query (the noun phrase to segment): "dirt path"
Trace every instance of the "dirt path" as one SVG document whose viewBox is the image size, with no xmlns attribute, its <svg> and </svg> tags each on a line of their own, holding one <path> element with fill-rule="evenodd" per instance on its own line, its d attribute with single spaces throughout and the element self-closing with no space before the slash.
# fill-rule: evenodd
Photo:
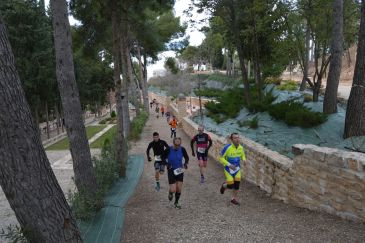
<svg viewBox="0 0 365 243">
<path fill-rule="evenodd" d="M 210 159 L 207 172 L 207 182 L 202 185 L 198 182 L 200 177 L 196 159 L 192 157 L 188 137 L 178 130 L 177 134 L 183 138 L 182 144 L 187 150 L 190 157 L 190 166 L 185 175 L 184 184 L 180 201 L 182 206 L 182 210 L 174 209 L 167 199 L 168 191 L 167 174 L 163 176 L 161 182 L 162 189 L 158 192 L 154 189 L 154 173 L 153 164 L 146 161 L 143 174 L 134 194 L 129 201 L 126 207 L 125 223 L 123 231 L 122 242 L 242 242 L 365 242 L 365 225 L 346 221 L 333 216 L 294 207 L 272 199 L 267 196 L 255 186 L 246 182 L 242 185 L 239 197 L 241 204 L 240 208 L 229 204 L 230 191 L 223 195 L 219 193 L 220 184 L 224 181 L 222 168 L 219 163 Z M 151 115 L 139 142 L 132 144 L 133 148 L 130 153 L 145 153 L 147 145 L 152 139 L 152 132 L 159 131 L 161 138 L 171 144 L 169 129 L 165 120 Z"/>
</svg>

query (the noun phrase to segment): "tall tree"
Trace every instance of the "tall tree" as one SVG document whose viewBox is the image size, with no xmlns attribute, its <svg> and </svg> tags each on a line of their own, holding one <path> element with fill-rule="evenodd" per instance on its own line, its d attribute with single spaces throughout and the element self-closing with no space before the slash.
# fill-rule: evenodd
<svg viewBox="0 0 365 243">
<path fill-rule="evenodd" d="M 80 104 L 79 94 L 75 79 L 74 67 L 72 49 L 71 31 L 68 18 L 68 10 L 66 0 L 50 0 L 53 23 L 56 60 L 56 74 L 62 103 L 66 129 L 70 143 L 70 150 L 73 161 L 73 166 L 75 174 L 75 184 L 79 190 L 86 190 L 91 193 L 96 192 L 98 188 L 96 179 L 93 171 L 93 167 L 91 159 L 91 155 L 82 115 L 81 102 Z"/>
<path fill-rule="evenodd" d="M 25 234 L 29 242 L 82 242 L 75 219 L 53 172 L 41 142 L 36 125 L 32 116 L 22 88 L 20 79 L 15 66 L 14 59 L 6 33 L 5 26 L 0 16 L 0 83 L 1 87 L 0 92 L 0 184 L 8 200 L 11 207 L 14 211 L 18 221 Z"/>
<path fill-rule="evenodd" d="M 333 0 L 333 25 L 332 30 L 331 51 L 331 55 L 329 71 L 327 80 L 327 84 L 325 94 L 323 106 L 323 112 L 327 114 L 337 113 L 337 94 L 341 72 L 342 63 L 343 43 L 343 0 Z"/>
<path fill-rule="evenodd" d="M 347 106 L 345 123 L 344 134 L 344 138 L 355 136 L 365 136 L 365 0 L 361 0 L 361 17 L 359 34 L 358 38 L 358 42 L 357 57 L 355 67 L 353 82 Z"/>
<path fill-rule="evenodd" d="M 120 176 L 126 176 L 127 149 L 125 135 L 124 131 L 125 131 L 123 120 L 123 109 L 122 96 L 121 77 L 120 79 L 121 71 L 121 45 L 120 18 L 121 18 L 120 14 L 121 8 L 119 0 L 111 0 L 110 5 L 111 18 L 113 46 L 114 77 L 114 80 L 116 88 L 116 94 L 117 120 L 117 159 L 120 164 Z"/>
</svg>

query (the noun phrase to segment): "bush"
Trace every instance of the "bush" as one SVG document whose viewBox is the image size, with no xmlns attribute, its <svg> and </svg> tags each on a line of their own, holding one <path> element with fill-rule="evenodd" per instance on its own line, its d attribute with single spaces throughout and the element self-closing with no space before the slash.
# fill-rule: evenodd
<svg viewBox="0 0 365 243">
<path fill-rule="evenodd" d="M 305 104 L 306 103 L 314 101 L 313 100 L 313 96 L 309 94 L 305 94 L 303 96 Z"/>
<path fill-rule="evenodd" d="M 117 112 L 113 111 L 111 113 L 111 118 L 115 118 L 116 117 L 116 113 Z"/>
<path fill-rule="evenodd" d="M 290 80 L 284 80 L 282 84 L 277 87 L 277 89 L 282 90 L 294 91 L 298 89 L 298 83 L 296 81 Z"/>
<path fill-rule="evenodd" d="M 131 130 L 129 135 L 129 139 L 134 140 L 136 140 L 140 138 L 140 135 L 144 127 L 146 122 L 148 119 L 148 113 L 144 111 L 140 111 L 142 112 L 136 117 L 135 117 L 131 123 Z"/>
<path fill-rule="evenodd" d="M 100 159 L 93 157 L 94 172 L 99 188 L 99 190 L 95 192 L 90 192 L 84 189 L 79 190 L 73 194 L 70 193 L 70 198 L 72 210 L 76 218 L 82 220 L 87 220 L 91 218 L 98 210 L 102 208 L 103 204 L 103 197 L 108 189 L 109 189 L 118 178 L 118 172 L 119 166 L 116 157 L 116 139 L 114 134 L 114 136 L 111 143 L 109 139 L 105 140 L 102 148 L 101 155 Z"/>
<path fill-rule="evenodd" d="M 273 95 L 273 89 L 270 90 L 270 91 L 264 94 L 261 101 L 258 100 L 258 96 L 257 91 L 255 92 L 253 92 L 253 100 L 252 100 L 250 105 L 245 107 L 251 112 L 257 113 L 255 112 L 262 112 L 267 111 L 272 103 L 273 102 L 275 101 L 277 97 Z"/>
<path fill-rule="evenodd" d="M 221 95 L 222 91 L 218 89 L 210 88 L 204 88 L 206 89 L 202 89 L 194 91 L 194 92 L 197 96 L 212 97 L 219 97 Z"/>
<path fill-rule="evenodd" d="M 268 84 L 280 85 L 282 81 L 282 79 L 277 77 L 269 77 L 265 79 L 265 83 Z"/>
<path fill-rule="evenodd" d="M 301 103 L 296 101 L 286 101 L 270 106 L 269 110 L 269 114 L 276 119 L 283 121 L 290 126 L 298 126 L 306 128 L 317 126 L 323 123 L 327 120 L 327 116 L 325 114 L 318 112 L 314 112 L 312 111 Z"/>
<path fill-rule="evenodd" d="M 251 120 L 242 121 L 244 122 L 239 121 L 238 124 L 240 127 L 247 126 L 253 129 L 257 129 L 259 126 L 259 120 L 258 116 L 253 117 Z"/>
</svg>

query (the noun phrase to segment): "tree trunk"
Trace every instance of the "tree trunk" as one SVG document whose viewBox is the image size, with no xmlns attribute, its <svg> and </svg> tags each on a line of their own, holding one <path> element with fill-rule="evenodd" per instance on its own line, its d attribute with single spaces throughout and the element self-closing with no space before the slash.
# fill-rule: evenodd
<svg viewBox="0 0 365 243">
<path fill-rule="evenodd" d="M 240 43 L 238 39 L 237 41 L 237 49 L 240 62 L 241 71 L 242 73 L 242 77 L 244 85 L 244 92 L 246 104 L 249 105 L 251 101 L 250 92 L 249 81 L 247 76 L 247 72 L 244 61 L 244 55 L 243 48 Z"/>
<path fill-rule="evenodd" d="M 262 83 L 260 65 L 260 59 L 259 46 L 256 29 L 256 21 L 254 21 L 253 30 L 254 28 L 254 61 L 253 59 L 254 64 L 255 78 L 256 83 L 258 92 L 258 97 L 260 102 L 262 99 Z"/>
<path fill-rule="evenodd" d="M 51 0 L 51 7 L 54 33 L 54 37 L 56 60 L 56 73 L 64 114 L 66 129 L 70 143 L 70 150 L 73 161 L 73 166 L 75 174 L 75 184 L 79 190 L 84 189 L 91 192 L 96 192 L 98 189 L 96 180 L 93 169 L 88 141 L 82 115 L 81 102 L 80 104 L 79 94 L 75 79 L 73 59 L 71 33 L 68 18 L 68 13 L 66 0 Z"/>
<path fill-rule="evenodd" d="M 45 103 L 46 120 L 46 127 L 47 139 L 50 139 L 50 132 L 49 119 L 48 104 L 47 100 Z"/>
<path fill-rule="evenodd" d="M 53 172 L 43 147 L 37 128 L 38 124 L 35 123 L 28 105 L 26 101 L 25 95 L 15 66 L 14 59 L 6 33 L 4 24 L 0 18 L 0 111 L 0 184 L 11 207 L 12 208 L 21 227 L 26 233 L 25 235 L 30 242 L 82 242 L 76 223 L 69 206 Z"/>
<path fill-rule="evenodd" d="M 123 114 L 122 94 L 121 89 L 121 81 L 120 76 L 121 72 L 120 65 L 121 54 L 120 49 L 120 7 L 118 4 L 118 0 L 112 0 L 110 5 L 111 9 L 112 34 L 113 42 L 113 51 L 114 73 L 114 80 L 116 88 L 116 92 L 115 93 L 116 97 L 117 129 L 117 143 L 116 147 L 117 151 L 117 160 L 120 164 L 120 171 L 119 169 L 120 176 L 125 177 L 126 173 L 127 153 L 126 146 L 126 142 L 124 133 Z"/>
<path fill-rule="evenodd" d="M 132 81 L 132 73 L 129 54 L 130 53 L 129 42 L 128 17 L 127 13 L 124 13 L 121 23 L 121 56 L 122 74 L 123 78 L 122 83 L 122 95 L 125 97 L 122 99 L 123 107 L 123 115 L 124 127 L 125 137 L 128 137 L 130 130 L 130 126 L 129 103 L 129 99 L 128 88 Z M 128 9 L 125 5 L 123 9 Z M 122 3 L 126 4 L 125 2 Z"/>
<path fill-rule="evenodd" d="M 56 102 L 54 109 L 55 109 L 56 119 L 57 135 L 61 134 L 60 133 L 60 116 L 58 106 L 58 105 Z"/>
<path fill-rule="evenodd" d="M 365 0 L 362 0 L 361 5 L 361 16 L 360 29 L 359 33 L 357 55 L 354 74 L 353 83 L 348 101 L 345 121 L 344 138 L 355 136 L 365 136 Z"/>
<path fill-rule="evenodd" d="M 226 75 L 230 77 L 231 75 L 231 67 L 230 63 L 231 65 L 230 58 L 230 52 L 227 48 L 226 55 Z"/>
<path fill-rule="evenodd" d="M 331 53 L 331 57 L 329 71 L 323 105 L 323 113 L 328 114 L 337 113 L 337 95 L 340 77 L 342 64 L 343 42 L 343 0 L 334 0 L 333 5 L 333 27 L 332 34 Z"/>
<path fill-rule="evenodd" d="M 149 103 L 147 87 L 147 82 L 145 82 L 144 74 L 144 70 L 147 69 L 147 63 L 142 63 L 141 48 L 141 47 L 138 43 L 137 52 L 137 57 L 139 61 L 140 69 L 140 76 L 142 93 L 143 101 L 143 105 L 146 112 L 150 111 L 149 110 Z"/>
<path fill-rule="evenodd" d="M 310 30 L 308 22 L 306 28 L 305 49 L 303 55 L 304 55 L 303 66 L 303 76 L 300 87 L 299 91 L 304 91 L 306 87 L 306 85 L 308 78 L 309 60 L 310 39 Z"/>
</svg>

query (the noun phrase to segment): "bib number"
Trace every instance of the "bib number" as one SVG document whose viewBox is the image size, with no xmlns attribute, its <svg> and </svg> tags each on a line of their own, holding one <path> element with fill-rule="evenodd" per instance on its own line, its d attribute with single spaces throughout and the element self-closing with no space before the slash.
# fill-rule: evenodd
<svg viewBox="0 0 365 243">
<path fill-rule="evenodd" d="M 205 153 L 206 149 L 201 147 L 198 147 L 197 150 L 198 153 Z"/>
<path fill-rule="evenodd" d="M 174 175 L 176 176 L 181 174 L 184 173 L 184 169 L 182 168 L 178 168 L 174 170 Z"/>
<path fill-rule="evenodd" d="M 240 170 L 240 167 L 238 166 L 237 165 L 235 170 L 232 170 L 230 167 L 229 170 L 230 174 L 234 174 Z"/>
<path fill-rule="evenodd" d="M 171 128 L 172 131 L 175 131 L 177 129 L 175 128 Z"/>
<path fill-rule="evenodd" d="M 162 161 L 161 156 L 160 155 L 156 155 L 155 157 L 155 161 Z"/>
</svg>

